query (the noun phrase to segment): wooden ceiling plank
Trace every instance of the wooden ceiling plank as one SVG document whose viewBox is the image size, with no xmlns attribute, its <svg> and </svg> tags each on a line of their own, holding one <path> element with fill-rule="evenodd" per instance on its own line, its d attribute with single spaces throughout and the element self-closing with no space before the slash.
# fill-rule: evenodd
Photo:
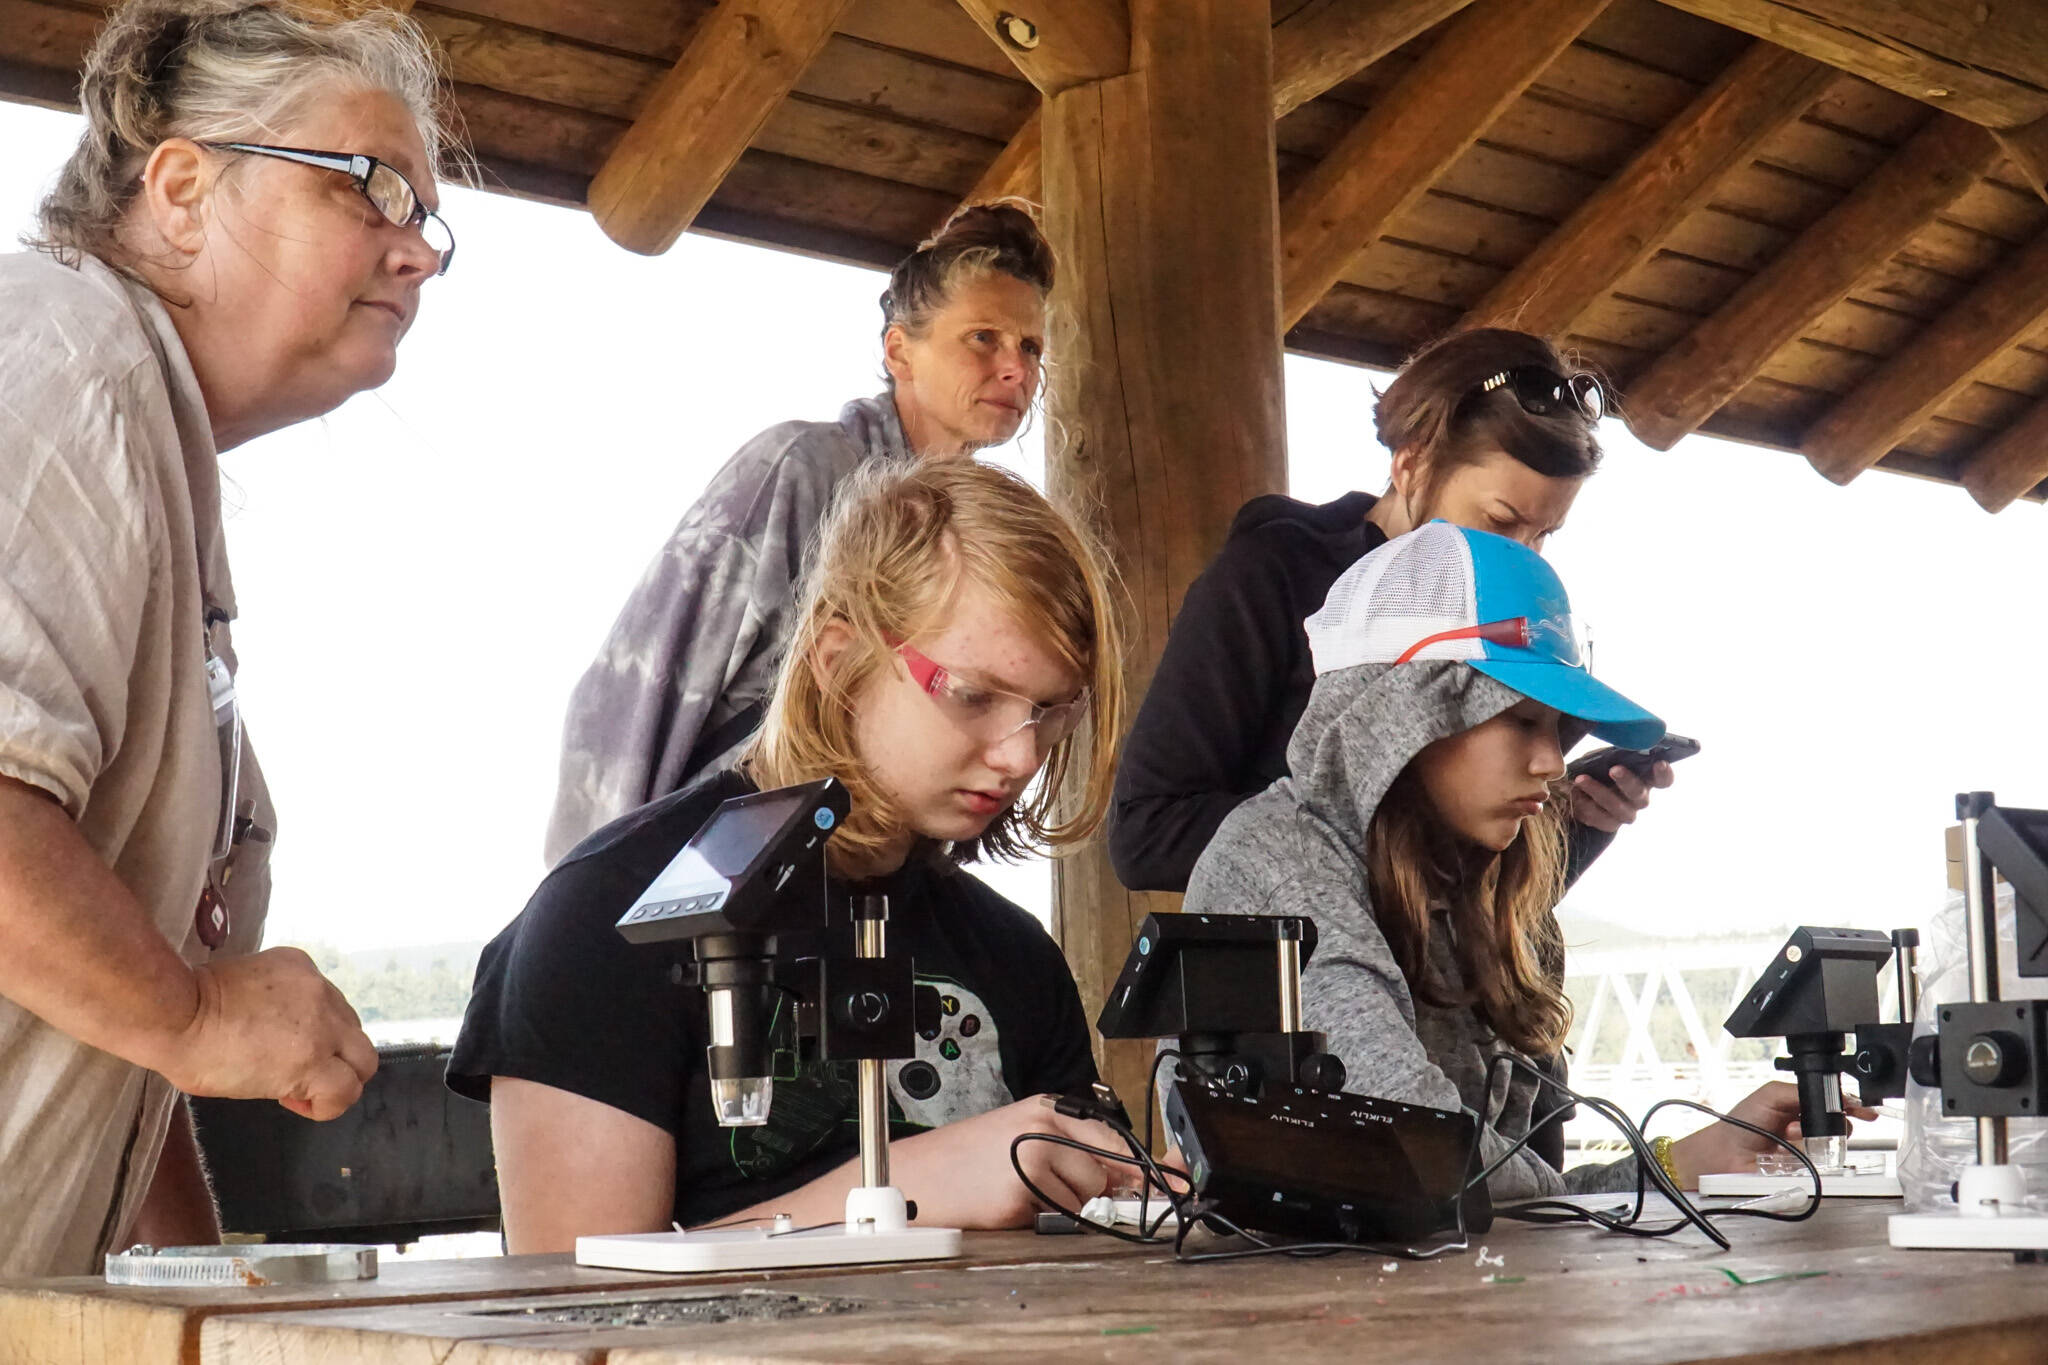
<svg viewBox="0 0 2048 1365">
<path fill-rule="evenodd" d="M 841 21 L 839 32 L 869 42 L 1005 78 L 1017 78 L 1017 68 L 962 10 L 956 0 L 857 0 Z"/>
<path fill-rule="evenodd" d="M 1980 125 L 1993 128 L 2019 127 L 2048 116 L 2048 9 L 2037 4 L 1910 0 L 1663 0 L 1668 5 L 1791 48 Z"/>
<path fill-rule="evenodd" d="M 674 68 L 659 83 L 637 119 L 591 182 L 588 199 L 594 216 L 607 235 L 626 248 L 649 255 L 665 251 L 688 226 L 831 35 L 849 0 L 727 0 L 702 21 Z"/>
<path fill-rule="evenodd" d="M 1760 372 L 1773 353 L 1797 337 L 1815 319 L 1848 295 L 1859 279 L 1890 258 L 1998 159 L 1997 143 L 1979 127 L 1942 116 L 1917 135 L 1851 194 L 1755 275 L 1724 306 L 1653 364 L 1626 391 L 1624 409 L 1629 425 L 1645 443 L 1664 450 L 1691 431 Z"/>
<path fill-rule="evenodd" d="M 913 126 L 862 109 L 822 102 L 794 93 L 775 107 L 750 146 L 761 151 L 905 184 L 957 194 L 972 183 L 989 156 L 990 142 L 970 134 Z"/>
<path fill-rule="evenodd" d="M 2048 235 L 2026 246 L 1918 334 L 1822 417 L 1807 433 L 1802 448 L 1815 469 L 1833 481 L 1846 484 L 1875 463 L 1965 389 L 2004 350 L 2037 331 L 2048 318 Z"/>
<path fill-rule="evenodd" d="M 1601 10 L 1608 0 L 1488 0 L 1461 13 L 1413 68 L 1290 193 L 1281 208 L 1283 324 L 1291 329 L 1340 278 L 1351 259 L 1435 182 Z"/>
<path fill-rule="evenodd" d="M 445 54 L 451 78 L 456 82 L 625 120 L 636 118 L 661 83 L 664 69 L 654 61 L 610 52 L 534 30 L 430 10 L 418 12 L 415 19 Z"/>
<path fill-rule="evenodd" d="M 1016 66 L 1020 73 L 1046 95 L 1127 72 L 1131 66 L 1131 24 L 1126 0 L 959 0 L 960 7 Z"/>
<path fill-rule="evenodd" d="M 33 68 L 67 73 L 75 96 L 77 76 L 85 55 L 105 16 L 36 0 L 0 0 L 0 59 Z"/>
<path fill-rule="evenodd" d="M 1311 0 L 1273 27 L 1274 112 L 1277 118 L 1331 90 L 1389 53 L 1464 9 L 1472 0 Z"/>
<path fill-rule="evenodd" d="M 702 15 L 715 6 L 715 0 L 423 0 L 415 15 L 439 12 L 530 29 L 585 44 L 652 59 L 665 66 L 673 64 Z"/>
<path fill-rule="evenodd" d="M 1466 326 L 1513 326 L 1544 336 L 1565 332 L 1576 317 L 1617 280 L 1651 256 L 1677 223 L 1705 204 L 1725 172 L 1746 162 L 1781 125 L 1796 119 L 1836 77 L 1831 68 L 1766 42 L 1757 42 L 1562 226 L 1481 300 L 1463 319 Z"/>
<path fill-rule="evenodd" d="M 1963 465 L 1959 482 L 1986 511 L 1997 513 L 2048 479 L 2048 398 L 2037 402 L 2015 422 L 1979 448 Z"/>
</svg>

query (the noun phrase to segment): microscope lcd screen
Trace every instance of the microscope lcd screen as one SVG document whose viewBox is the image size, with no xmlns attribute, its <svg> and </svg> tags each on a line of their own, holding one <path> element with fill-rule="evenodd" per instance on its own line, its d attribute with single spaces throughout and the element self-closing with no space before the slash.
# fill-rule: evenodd
<svg viewBox="0 0 2048 1365">
<path fill-rule="evenodd" d="M 814 793 L 801 789 L 777 794 L 776 799 L 750 803 L 729 803 L 720 807 L 689 844 L 716 873 L 728 879 L 738 878 L 761 856 L 770 840 Z"/>
</svg>

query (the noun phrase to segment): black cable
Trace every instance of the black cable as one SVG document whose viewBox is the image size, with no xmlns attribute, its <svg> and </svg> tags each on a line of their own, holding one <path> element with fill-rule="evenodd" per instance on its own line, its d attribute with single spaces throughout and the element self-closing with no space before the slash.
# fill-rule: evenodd
<svg viewBox="0 0 2048 1365">
<path fill-rule="evenodd" d="M 1500 1210 L 1500 1216 L 1535 1223 L 1586 1222 L 1613 1232 L 1640 1237 L 1666 1237 L 1691 1226 L 1699 1229 L 1725 1251 L 1731 1244 L 1707 1219 L 1725 1216 L 1749 1216 L 1796 1223 L 1812 1217 L 1821 1204 L 1821 1181 L 1817 1168 L 1800 1147 L 1781 1135 L 1686 1099 L 1665 1099 L 1651 1106 L 1639 1123 L 1631 1121 L 1617 1105 L 1601 1097 L 1582 1095 L 1523 1059 L 1504 1052 L 1490 1057 L 1486 1075 L 1489 1100 L 1496 1067 L 1505 1061 L 1612 1123 L 1622 1134 L 1637 1159 L 1636 1207 L 1620 1219 L 1559 1200 L 1536 1200 Z M 1738 1207 L 1701 1210 L 1689 1200 L 1657 1161 L 1643 1130 L 1660 1110 L 1670 1106 L 1690 1108 L 1766 1139 L 1791 1152 L 1813 1178 L 1813 1189 L 1805 1209 L 1796 1213 Z M 1681 1218 L 1668 1225 L 1647 1228 L 1640 1226 L 1647 1189 L 1651 1183 L 1677 1208 Z M 1519 1151 L 1547 1124 L 1563 1116 L 1562 1108 L 1545 1117 L 1507 1147 L 1472 1183 L 1488 1178 Z"/>
</svg>

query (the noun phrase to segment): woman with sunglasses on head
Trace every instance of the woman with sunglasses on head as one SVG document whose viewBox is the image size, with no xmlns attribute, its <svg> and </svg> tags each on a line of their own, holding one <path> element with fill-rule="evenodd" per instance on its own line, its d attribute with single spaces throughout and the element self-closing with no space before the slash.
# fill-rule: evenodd
<svg viewBox="0 0 2048 1365">
<path fill-rule="evenodd" d="M 80 91 L 86 130 L 41 210 L 32 252 L 0 257 L 0 696 L 0 1172 L 0 1277 L 97 1271 L 99 1253 L 133 1244 L 217 1241 L 218 1225 L 180 1093 L 276 1099 L 299 1114 L 329 1119 L 354 1103 L 377 1060 L 353 1010 L 300 951 L 257 952 L 268 894 L 269 803 L 235 717 L 229 624 L 236 613 L 222 533 L 217 453 L 331 409 L 388 378 L 426 282 L 444 269 L 452 244 L 434 213 L 438 80 L 422 34 L 389 12 L 342 21 L 284 4 L 135 0 L 116 9 L 88 56 Z"/>
<path fill-rule="evenodd" d="M 605 822 L 725 764 L 758 728 L 787 639 L 803 554 L 840 480 L 874 462 L 962 458 L 1015 437 L 1032 409 L 1040 384 L 1054 255 L 1029 213 L 1011 203 L 966 206 L 894 269 L 882 298 L 885 393 L 847 403 L 833 422 L 783 422 L 757 435 L 727 461 L 644 574 L 570 700 L 564 728 L 558 793 L 543 849 L 550 865 Z"/>
<path fill-rule="evenodd" d="M 1288 746 L 1290 774 L 1230 812 L 1196 864 L 1183 906 L 1189 912 L 1306 915 L 1318 924 L 1319 944 L 1301 979 L 1304 1026 L 1325 1033 L 1351 1092 L 1489 1117 L 1480 1145 L 1496 1200 L 1634 1187 L 1636 1161 L 1571 1169 L 1516 1145 L 1558 1108 L 1530 1060 L 1560 1051 L 1572 1013 L 1562 987 L 1563 945 L 1553 911 L 1564 890 L 1565 821 L 1559 809 L 1566 749 L 1588 732 L 1617 745 L 1646 748 L 1664 734 L 1663 722 L 1593 677 L 1582 662 L 1563 584 L 1531 548 L 1438 520 L 1379 547 L 1344 572 L 1304 628 L 1315 676 L 1308 703 Z M 1751 1171 L 1768 1138 L 1718 1122 L 1676 1141 L 1657 1139 L 1653 1154 L 1682 1189 L 1706 1172 Z M 1773 1081 L 1740 1102 L 1732 1115 L 1769 1131 L 1799 1137 L 1797 1088 Z M 1522 1064 L 1493 1062 L 1504 1051 Z"/>
<path fill-rule="evenodd" d="M 1110 822 L 1109 847 L 1119 878 L 1133 890 L 1181 891 L 1202 849 L 1231 810 L 1287 772 L 1287 743 L 1308 699 L 1314 675 L 1301 622 L 1321 606 L 1330 586 L 1348 566 L 1381 544 L 1435 518 L 1509 537 L 1538 550 L 1564 522 L 1578 491 L 1600 461 L 1595 426 L 1604 411 L 1602 390 L 1593 376 L 1571 370 L 1545 340 L 1522 332 L 1484 329 L 1452 334 L 1414 355 L 1380 397 L 1375 412 L 1378 439 L 1393 454 L 1389 487 L 1378 496 L 1357 491 L 1317 507 L 1279 494 L 1256 498 L 1239 511 L 1222 551 L 1189 588 L 1123 751 Z M 1584 777 L 1572 795 L 1574 866 L 1581 867 L 1647 802 L 1649 787 L 1670 785 L 1670 765 L 1659 765 L 1649 784 L 1617 767 L 1609 784 Z"/>
<path fill-rule="evenodd" d="M 1025 1131 L 1114 1143 L 1108 1128 L 1060 1116 L 1043 1098 L 1095 1080 L 1087 1017 L 1060 951 L 1035 920 L 956 866 L 969 856 L 1065 848 L 1089 836 L 1103 818 L 1122 707 L 1119 631 L 1104 558 L 1076 526 L 1015 475 L 970 460 L 880 464 L 850 478 L 819 538 L 765 722 L 734 767 L 625 815 L 586 840 L 548 875 L 520 915 L 486 947 L 448 1076 L 457 1092 L 490 1103 L 507 1243 L 512 1252 L 569 1250 L 578 1236 L 791 1217 L 799 1227 L 838 1221 L 858 1176 L 853 1065 L 807 1061 L 776 1077 L 766 1127 L 718 1127 L 704 1052 L 711 1030 L 704 992 L 682 984 L 688 943 L 629 944 L 615 924 L 724 799 L 833 776 L 846 788 L 852 806 L 826 847 L 828 901 L 841 924 L 849 896 L 886 895 L 890 950 L 912 956 L 918 981 L 940 991 L 943 1023 L 920 1037 L 917 1058 L 886 1064 L 894 1120 L 891 1175 L 927 1224 L 976 1228 L 1021 1226 L 1035 1205 L 1011 1169 L 1011 1141 Z M 1019 1151 L 1034 1184 L 1071 1206 L 1106 1190 L 1111 1176 L 1092 1156 L 1036 1142 Z M 1077 810 L 1055 816 L 1055 793 L 1071 773 L 1086 793 Z M 794 1053 L 786 1028 L 769 1046 Z"/>
</svg>

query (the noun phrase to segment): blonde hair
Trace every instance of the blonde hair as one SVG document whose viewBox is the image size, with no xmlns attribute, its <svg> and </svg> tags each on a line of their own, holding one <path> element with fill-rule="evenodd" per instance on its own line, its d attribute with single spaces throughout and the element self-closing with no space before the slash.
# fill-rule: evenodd
<svg viewBox="0 0 2048 1365">
<path fill-rule="evenodd" d="M 113 13 L 86 57 L 79 93 L 86 129 L 38 213 L 38 230 L 25 244 L 73 263 L 88 254 L 139 280 L 119 236 L 150 154 L 165 140 L 182 137 L 199 143 L 272 140 L 319 97 L 337 91 L 376 90 L 402 101 L 417 123 L 432 168 L 441 169 L 452 137 L 443 117 L 443 89 L 433 50 L 414 21 L 382 6 L 340 19 L 288 2 L 255 4 L 233 0 L 129 0 Z"/>
<path fill-rule="evenodd" d="M 1035 787 L 954 857 L 1013 858 L 1068 846 L 1092 835 L 1106 818 L 1125 703 L 1122 675 L 1123 638 L 1108 558 L 1082 526 L 1015 474 L 968 459 L 874 465 L 848 478 L 813 547 L 792 635 L 762 730 L 743 761 L 754 781 L 769 788 L 835 775 L 849 790 L 853 807 L 832 847 L 856 859 L 886 846 L 903 828 L 904 816 L 875 784 L 855 745 L 855 698 L 896 660 L 896 645 L 944 628 L 963 585 L 978 585 L 1089 688 L 1090 706 L 1083 726 L 1051 750 Z M 853 642 L 823 681 L 811 664 L 826 631 L 834 625 L 850 630 Z M 1080 795 L 1062 820 L 1054 808 L 1063 785 L 1078 775 Z"/>
<path fill-rule="evenodd" d="M 1376 808 L 1366 834 L 1366 871 L 1372 912 L 1415 998 L 1445 1008 L 1471 1006 L 1498 1038 L 1536 1057 L 1557 1052 L 1569 1029 L 1573 1011 L 1563 989 L 1564 948 L 1553 910 L 1563 896 L 1567 842 L 1557 799 L 1525 822 L 1517 839 L 1499 854 L 1458 839 L 1437 815 L 1412 764 L 1400 774 Z M 1464 989 L 1455 995 L 1431 973 L 1427 954 L 1432 906 L 1447 908 L 1452 923 L 1454 951 Z"/>
</svg>

